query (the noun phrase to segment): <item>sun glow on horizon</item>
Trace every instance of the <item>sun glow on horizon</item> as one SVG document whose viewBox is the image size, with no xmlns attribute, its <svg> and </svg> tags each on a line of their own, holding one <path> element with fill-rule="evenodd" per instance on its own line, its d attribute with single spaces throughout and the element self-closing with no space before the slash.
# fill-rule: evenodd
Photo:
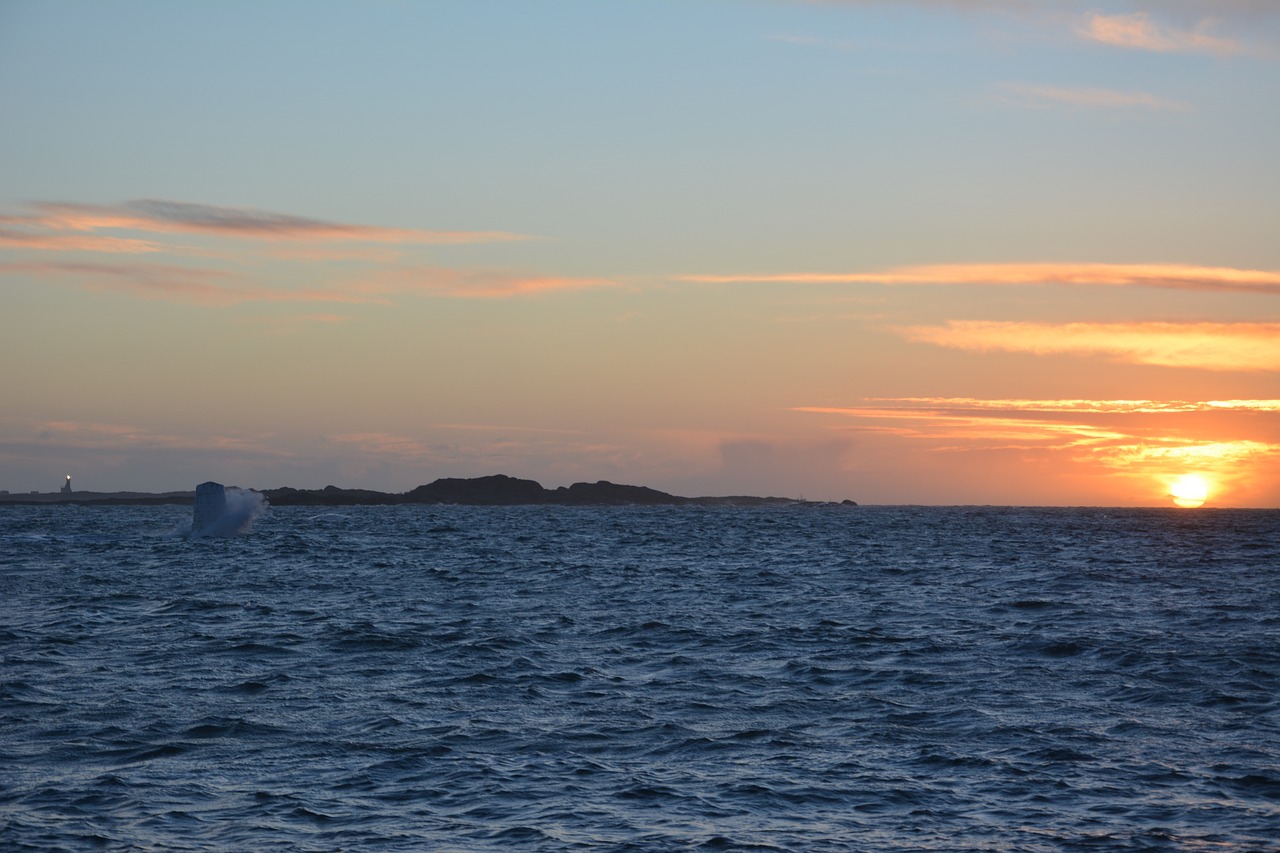
<svg viewBox="0 0 1280 853">
<path fill-rule="evenodd" d="M 1206 502 L 1210 491 L 1208 483 L 1204 477 L 1198 474 L 1185 474 L 1174 480 L 1170 487 L 1170 493 L 1176 506 L 1183 508 L 1198 508 Z"/>
</svg>

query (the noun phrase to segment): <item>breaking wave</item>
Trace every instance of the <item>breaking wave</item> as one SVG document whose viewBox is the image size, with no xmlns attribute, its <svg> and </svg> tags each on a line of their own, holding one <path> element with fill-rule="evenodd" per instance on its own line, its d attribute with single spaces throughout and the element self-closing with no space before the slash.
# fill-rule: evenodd
<svg viewBox="0 0 1280 853">
<path fill-rule="evenodd" d="M 179 535 L 189 538 L 231 537 L 244 534 L 251 530 L 255 522 L 265 511 L 269 505 L 264 495 L 256 491 L 230 487 L 225 490 L 225 507 L 214 519 L 196 528 L 192 520 L 187 521 L 178 531 Z"/>
</svg>

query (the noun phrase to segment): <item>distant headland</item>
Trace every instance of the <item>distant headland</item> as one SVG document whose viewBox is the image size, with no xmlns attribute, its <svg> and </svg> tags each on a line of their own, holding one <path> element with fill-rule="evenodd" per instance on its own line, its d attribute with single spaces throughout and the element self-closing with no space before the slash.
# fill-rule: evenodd
<svg viewBox="0 0 1280 853">
<path fill-rule="evenodd" d="M 498 474 L 473 478 L 442 478 L 404 493 L 386 493 L 372 490 L 340 488 L 332 485 L 313 490 L 284 487 L 257 490 L 274 506 L 327 506 L 437 504 L 484 506 L 551 505 L 558 506 L 760 506 L 819 505 L 830 503 L 780 497 L 732 496 L 716 497 L 683 497 L 642 486 L 616 484 L 603 480 L 593 483 L 579 482 L 567 487 L 548 489 L 535 481 Z M 193 505 L 196 490 L 160 493 L 71 491 L 65 486 L 59 493 L 0 493 L 0 505 L 64 504 L 121 505 Z M 843 500 L 839 505 L 856 506 L 855 501 Z"/>
</svg>

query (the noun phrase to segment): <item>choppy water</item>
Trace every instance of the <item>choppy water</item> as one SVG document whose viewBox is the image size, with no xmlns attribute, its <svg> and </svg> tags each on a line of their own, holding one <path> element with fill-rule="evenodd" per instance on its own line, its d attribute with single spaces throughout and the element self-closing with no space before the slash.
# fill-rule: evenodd
<svg viewBox="0 0 1280 853">
<path fill-rule="evenodd" d="M 1099 850 L 1277 850 L 1280 836 L 1280 512 L 1256 511 L 871 508 L 517 508 L 405 507 L 270 510 L 246 537 L 192 540 L 171 535 L 188 515 L 184 508 L 0 508 L 0 847 L 6 850 L 676 850 L 680 849 L 1022 851 Z"/>
</svg>

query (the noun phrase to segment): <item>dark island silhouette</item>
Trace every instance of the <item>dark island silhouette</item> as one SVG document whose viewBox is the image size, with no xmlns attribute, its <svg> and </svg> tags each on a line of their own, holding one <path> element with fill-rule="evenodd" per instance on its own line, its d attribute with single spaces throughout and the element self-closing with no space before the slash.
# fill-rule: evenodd
<svg viewBox="0 0 1280 853">
<path fill-rule="evenodd" d="M 642 486 L 616 484 L 603 480 L 593 483 L 579 482 L 567 487 L 548 489 L 535 481 L 497 474 L 473 478 L 442 478 L 403 493 L 386 493 L 372 490 L 340 488 L 332 485 L 313 490 L 284 487 L 257 490 L 274 506 L 327 506 L 437 504 L 480 506 L 511 506 L 534 505 L 565 506 L 758 506 L 823 505 L 830 503 L 781 497 L 732 496 L 716 497 L 683 497 Z M 133 492 L 100 493 L 83 491 L 56 493 L 0 494 L 0 503 L 19 504 L 158 504 L 191 505 L 196 501 L 193 490 L 188 492 L 145 493 Z M 841 505 L 856 506 L 854 501 L 844 500 Z"/>
</svg>

